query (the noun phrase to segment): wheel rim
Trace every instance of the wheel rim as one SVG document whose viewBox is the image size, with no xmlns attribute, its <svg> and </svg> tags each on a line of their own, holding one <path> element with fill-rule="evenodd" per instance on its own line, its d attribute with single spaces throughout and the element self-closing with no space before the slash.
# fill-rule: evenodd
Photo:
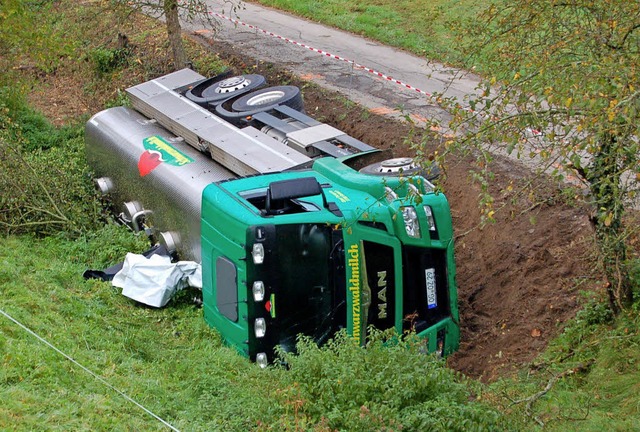
<svg viewBox="0 0 640 432">
<path fill-rule="evenodd" d="M 395 158 L 386 160 L 381 162 L 378 171 L 381 173 L 397 173 L 405 171 L 416 168 L 413 159 L 404 157 L 405 158 Z"/>
<path fill-rule="evenodd" d="M 254 96 L 247 100 L 246 104 L 249 106 L 259 106 L 268 105 L 276 102 L 282 99 L 286 94 L 282 91 L 271 91 L 263 93 L 259 95 Z"/>
<path fill-rule="evenodd" d="M 237 77 L 232 77 L 219 82 L 215 92 L 220 93 L 229 93 L 246 87 L 250 85 L 251 81 L 247 79 L 243 76 L 235 76 Z"/>
</svg>

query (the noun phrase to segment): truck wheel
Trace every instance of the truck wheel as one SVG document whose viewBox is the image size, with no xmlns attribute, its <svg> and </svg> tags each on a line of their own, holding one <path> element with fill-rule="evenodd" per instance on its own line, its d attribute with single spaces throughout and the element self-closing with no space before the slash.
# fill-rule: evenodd
<svg viewBox="0 0 640 432">
<path fill-rule="evenodd" d="M 232 111 L 239 112 L 262 110 L 268 109 L 276 105 L 285 105 L 299 111 L 303 111 L 303 103 L 301 94 L 299 88 L 294 86 L 275 86 L 262 89 L 243 96 L 233 102 L 231 106 Z"/>
<path fill-rule="evenodd" d="M 216 104 L 233 97 L 238 96 L 256 89 L 265 84 L 266 80 L 263 76 L 254 74 L 242 75 L 226 78 L 224 74 L 203 81 L 185 93 L 185 97 L 198 104 L 205 107 L 210 104 Z"/>
<path fill-rule="evenodd" d="M 366 166 L 358 171 L 364 174 L 393 177 L 421 175 L 427 180 L 432 181 L 438 178 L 440 174 L 440 170 L 436 163 L 432 163 L 424 168 L 416 164 L 412 158 L 408 158 L 397 158 L 389 159 Z"/>
</svg>

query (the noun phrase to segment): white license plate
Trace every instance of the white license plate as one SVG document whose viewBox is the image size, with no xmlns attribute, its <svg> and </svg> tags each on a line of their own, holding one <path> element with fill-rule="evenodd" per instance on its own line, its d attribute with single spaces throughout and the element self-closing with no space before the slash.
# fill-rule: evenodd
<svg viewBox="0 0 640 432">
<path fill-rule="evenodd" d="M 431 268 L 432 269 L 425 269 L 426 289 L 428 309 L 432 309 L 437 307 L 436 284 L 435 273 L 435 269 Z"/>
</svg>

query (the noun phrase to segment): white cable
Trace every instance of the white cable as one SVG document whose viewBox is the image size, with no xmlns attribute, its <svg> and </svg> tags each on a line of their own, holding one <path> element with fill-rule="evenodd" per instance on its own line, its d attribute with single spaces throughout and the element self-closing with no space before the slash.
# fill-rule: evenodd
<svg viewBox="0 0 640 432">
<path fill-rule="evenodd" d="M 68 355 L 53 345 L 17 320 L 1 309 L 0 308 L 0 313 L 33 336 L 70 361 L 92 376 L 103 384 L 117 393 L 130 402 L 134 404 L 175 432 L 180 432 L 179 430 L 163 419 L 112 385 L 103 378 L 90 370 Z"/>
</svg>

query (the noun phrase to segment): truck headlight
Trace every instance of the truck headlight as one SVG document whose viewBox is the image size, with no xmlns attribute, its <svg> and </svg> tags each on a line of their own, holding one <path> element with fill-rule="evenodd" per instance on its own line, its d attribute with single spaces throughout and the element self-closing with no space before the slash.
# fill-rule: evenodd
<svg viewBox="0 0 640 432">
<path fill-rule="evenodd" d="M 388 203 L 391 203 L 397 199 L 398 199 L 398 195 L 397 194 L 394 190 L 387 186 L 383 189 L 385 189 L 385 198 Z"/>
<path fill-rule="evenodd" d="M 418 187 L 411 183 L 410 182 L 407 186 L 409 193 L 409 195 L 413 195 L 414 197 L 418 197 L 420 196 L 420 192 L 418 188 Z"/>
<path fill-rule="evenodd" d="M 254 264 L 261 264 L 264 262 L 265 252 L 264 247 L 262 243 L 256 243 L 253 245 L 252 252 L 252 256 Z"/>
<path fill-rule="evenodd" d="M 257 318 L 254 323 L 254 330 L 256 338 L 261 338 L 265 336 L 266 332 L 266 322 L 264 318 Z"/>
<path fill-rule="evenodd" d="M 400 209 L 402 213 L 406 232 L 410 237 L 419 238 L 420 236 L 420 228 L 418 218 L 414 207 L 401 207 Z"/>
<path fill-rule="evenodd" d="M 261 281 L 255 281 L 253 284 L 252 288 L 253 296 L 255 302 L 260 302 L 264 300 L 265 290 L 264 283 Z"/>
<path fill-rule="evenodd" d="M 432 208 L 429 206 L 424 206 L 425 215 L 426 215 L 430 231 L 436 231 L 435 219 L 434 218 Z"/>
<path fill-rule="evenodd" d="M 262 368 L 266 368 L 268 364 L 268 359 L 266 353 L 262 352 L 256 355 L 256 363 Z"/>
</svg>

